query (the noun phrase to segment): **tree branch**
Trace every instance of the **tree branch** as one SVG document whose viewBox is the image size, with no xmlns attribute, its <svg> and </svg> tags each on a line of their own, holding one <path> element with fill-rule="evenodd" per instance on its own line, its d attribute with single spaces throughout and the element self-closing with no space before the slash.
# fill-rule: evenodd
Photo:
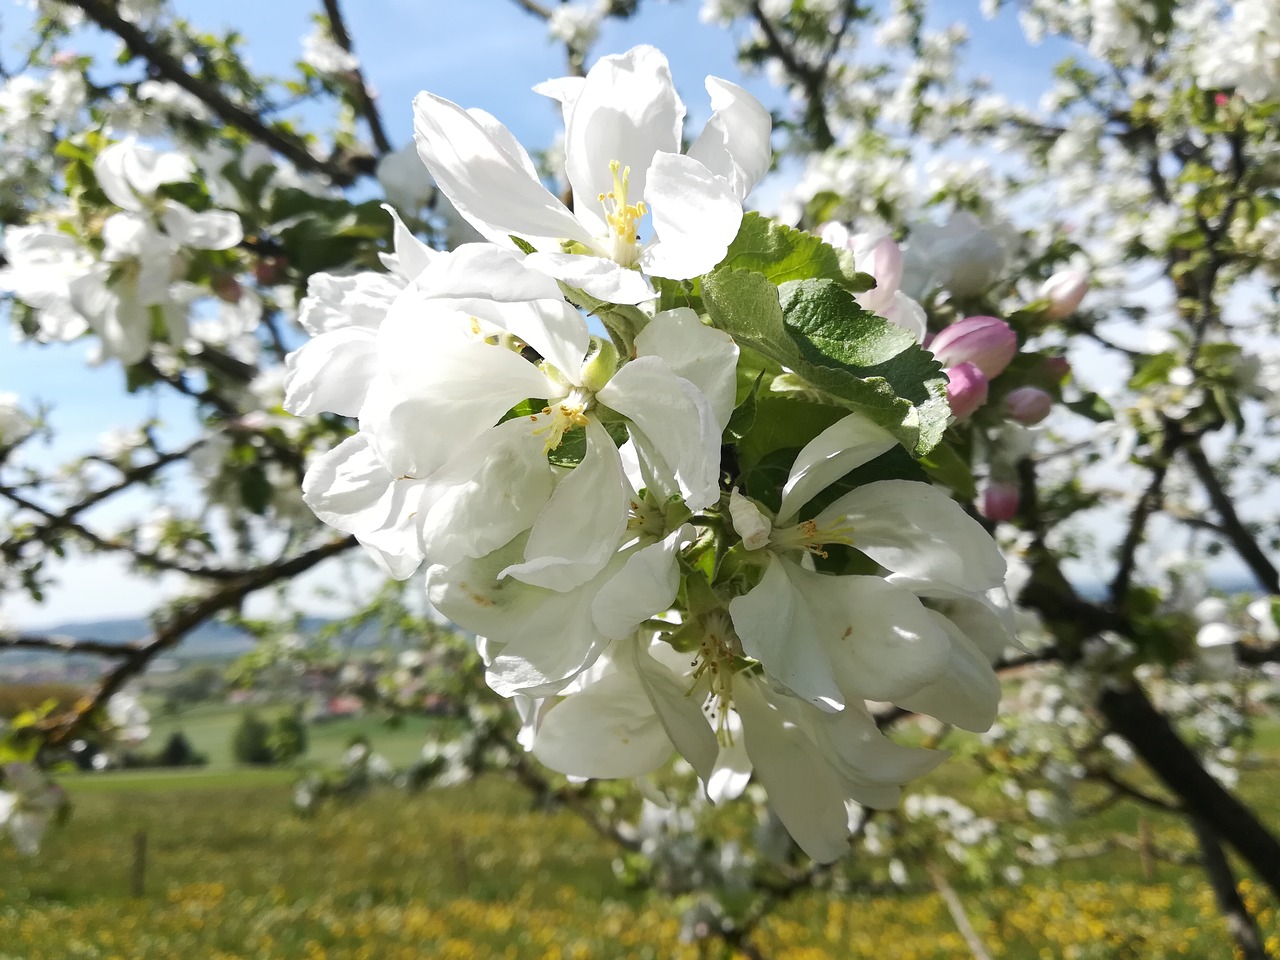
<svg viewBox="0 0 1280 960">
<path fill-rule="evenodd" d="M 1236 879 L 1214 831 L 1203 819 L 1193 816 L 1191 820 L 1201 851 L 1205 872 L 1226 925 L 1243 960 L 1270 960 L 1257 925 L 1238 893 Z"/>
<path fill-rule="evenodd" d="M 1186 445 L 1183 450 L 1197 477 L 1200 481 L 1221 521 L 1221 531 L 1232 544 L 1240 558 L 1244 561 L 1265 591 L 1271 594 L 1280 594 L 1280 574 L 1236 513 L 1232 499 L 1227 493 L 1199 443 L 1194 442 Z"/>
<path fill-rule="evenodd" d="M 360 111 L 368 125 L 379 155 L 390 153 L 393 149 L 386 135 L 379 110 L 369 90 L 362 70 L 358 65 L 354 71 L 354 91 Z M 322 0 L 323 5 L 334 41 L 345 51 L 354 55 L 352 40 L 347 30 L 341 10 L 339 0 Z"/>
<path fill-rule="evenodd" d="M 107 674 L 92 697 L 85 697 L 69 710 L 52 715 L 42 724 L 48 735 L 48 742 L 55 745 L 69 740 L 90 715 L 104 704 L 156 656 L 179 642 L 185 635 L 222 610 L 238 605 L 248 595 L 275 582 L 296 576 L 355 545 L 355 537 L 345 537 L 316 547 L 283 562 L 264 564 L 205 596 L 183 602 L 146 640 L 132 647 L 128 656 Z"/>
<path fill-rule="evenodd" d="M 59 0 L 67 5 L 81 10 L 87 18 L 103 29 L 119 37 L 132 55 L 148 62 L 157 73 L 198 98 L 223 122 L 244 132 L 288 159 L 301 170 L 325 175 L 339 186 L 349 185 L 361 174 L 371 173 L 374 167 L 373 158 L 366 155 L 349 156 L 339 161 L 316 157 L 300 138 L 265 123 L 258 115 L 233 101 L 220 90 L 190 75 L 183 66 L 181 61 L 135 25 L 119 15 L 115 4 L 107 0 Z"/>
<path fill-rule="evenodd" d="M 80 639 L 63 635 L 6 634 L 0 633 L 0 654 L 6 650 L 23 649 L 45 650 L 54 651 L 60 654 L 82 654 L 113 658 L 128 657 L 134 655 L 138 649 L 136 645 L 86 639 Z"/>
</svg>

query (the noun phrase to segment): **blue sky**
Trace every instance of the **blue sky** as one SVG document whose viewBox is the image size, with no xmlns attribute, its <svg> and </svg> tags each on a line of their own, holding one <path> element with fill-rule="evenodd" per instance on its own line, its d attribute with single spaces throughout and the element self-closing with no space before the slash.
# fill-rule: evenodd
<svg viewBox="0 0 1280 960">
<path fill-rule="evenodd" d="M 539 81 L 564 74 L 563 50 L 549 39 L 542 24 L 508 0 L 346 0 L 347 20 L 368 79 L 378 92 L 389 136 L 397 146 L 412 139 L 412 97 L 426 89 L 466 105 L 481 107 L 498 117 L 531 149 L 548 144 L 559 128 L 559 109 L 529 89 Z M 188 408 L 160 395 L 127 396 L 118 364 L 86 367 L 90 341 L 39 347 L 17 345 L 0 339 L 0 391 L 15 391 L 28 400 L 42 399 L 53 405 L 54 446 L 34 452 L 40 461 L 53 463 L 89 450 L 106 430 L 156 415 L 166 421 L 171 436 L 185 436 L 192 428 Z M 698 0 L 645 0 L 636 19 L 606 25 L 595 51 L 611 53 L 638 43 L 653 43 L 668 55 L 678 88 L 688 105 L 691 129 L 697 131 L 709 113 L 701 81 L 709 73 L 740 82 L 771 107 L 787 110 L 787 100 L 760 76 L 744 76 L 736 63 L 734 37 L 727 31 L 698 22 Z M 174 0 L 174 6 L 200 27 L 216 30 L 234 26 L 244 34 L 252 67 L 269 73 L 288 74 L 319 3 L 309 0 Z M 70 562 L 47 607 L 37 609 L 22 599 L 7 598 L 0 612 L 31 626 L 65 620 L 140 614 L 154 606 L 165 585 L 130 577 L 112 560 Z M 1034 98 L 1050 84 L 1051 68 L 1062 48 L 1027 48 L 1014 18 L 1006 13 L 992 23 L 981 20 L 977 0 L 949 0 L 936 6 L 971 25 L 972 35 L 967 60 L 976 72 L 988 73 L 1002 92 Z M 0 60 L 11 65 L 31 25 L 31 13 L 20 0 L 0 0 Z M 115 44 L 88 30 L 74 42 L 80 52 L 110 54 Z M 114 510 L 120 520 L 132 505 L 127 502 Z"/>
</svg>

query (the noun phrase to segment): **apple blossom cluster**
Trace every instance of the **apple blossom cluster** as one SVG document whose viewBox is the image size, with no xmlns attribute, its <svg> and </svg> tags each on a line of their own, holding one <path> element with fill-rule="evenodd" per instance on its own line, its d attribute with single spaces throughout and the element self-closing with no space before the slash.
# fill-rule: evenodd
<svg viewBox="0 0 1280 960">
<path fill-rule="evenodd" d="M 599 60 L 585 77 L 550 81 L 537 88 L 562 104 L 572 210 L 544 187 L 526 151 L 495 118 L 424 92 L 415 102 L 417 151 L 444 196 L 485 240 L 444 252 L 429 248 L 397 218 L 387 273 L 313 276 L 299 319 L 314 337 L 290 357 L 284 406 L 300 416 L 324 412 L 358 417 L 359 430 L 310 464 L 303 496 L 321 520 L 356 537 L 391 575 L 404 579 L 424 565 L 431 604 L 476 637 L 491 688 L 514 701 L 525 723 L 521 742 L 549 767 L 578 778 L 641 777 L 681 754 L 716 802 L 737 796 L 754 776 L 795 841 L 814 859 L 833 860 L 845 852 L 849 818 L 859 805 L 893 806 L 901 783 L 934 767 L 944 754 L 895 744 L 879 732 L 867 701 L 892 702 L 977 731 L 991 724 L 1000 692 L 990 663 L 1013 641 L 1000 552 L 987 533 L 905 455 L 933 446 L 948 421 L 941 367 L 900 328 L 866 309 L 911 310 L 820 239 L 742 212 L 743 200 L 770 165 L 770 116 L 737 85 L 709 77 L 712 115 L 702 133 L 682 152 L 683 108 L 662 53 L 647 46 Z"/>
<path fill-rule="evenodd" d="M 238 244 L 243 237 L 239 218 L 234 212 L 214 209 L 199 211 L 157 194 L 162 185 L 192 180 L 196 171 L 190 158 L 180 153 L 159 151 L 130 137 L 104 148 L 92 164 L 97 186 L 117 210 L 96 226 L 95 236 L 82 238 L 56 224 L 37 224 L 5 230 L 4 255 L 9 265 L 0 270 L 0 292 L 10 293 L 34 311 L 37 339 L 67 342 L 91 330 L 99 337 L 103 353 L 129 366 L 144 360 L 159 337 L 178 350 L 197 329 L 189 323 L 190 305 L 203 291 L 187 279 L 189 251 L 224 251 Z M 237 326 L 257 324 L 256 310 Z M 251 308 L 246 300 L 239 312 Z"/>
</svg>

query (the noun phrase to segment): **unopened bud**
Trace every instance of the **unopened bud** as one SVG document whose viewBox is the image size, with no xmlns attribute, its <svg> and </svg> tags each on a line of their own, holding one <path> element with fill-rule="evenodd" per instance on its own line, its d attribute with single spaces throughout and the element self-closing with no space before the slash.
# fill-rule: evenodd
<svg viewBox="0 0 1280 960">
<path fill-rule="evenodd" d="M 1053 274 L 1040 288 L 1040 298 L 1049 300 L 1049 306 L 1045 315 L 1051 319 L 1061 319 L 1070 315 L 1078 308 L 1088 290 L 1089 282 L 1087 274 L 1079 270 L 1066 270 Z"/>
<path fill-rule="evenodd" d="M 1064 356 L 1058 355 L 1045 357 L 1043 364 L 1043 368 L 1046 374 L 1056 382 L 1062 382 L 1072 371 L 1070 361 Z"/>
<path fill-rule="evenodd" d="M 234 275 L 227 273 L 219 273 L 212 278 L 211 286 L 214 294 L 224 301 L 233 304 L 238 304 L 243 294 L 243 288 L 239 281 Z"/>
<path fill-rule="evenodd" d="M 988 482 L 983 492 L 979 505 L 979 510 L 983 516 L 992 521 L 1001 522 L 1012 520 L 1017 515 L 1020 499 L 1019 489 L 1014 482 L 1003 480 L 993 480 Z"/>
<path fill-rule="evenodd" d="M 962 362 L 946 370 L 949 380 L 947 388 L 947 395 L 952 414 L 959 420 L 966 419 L 987 401 L 989 392 L 989 380 L 975 364 L 968 362 Z"/>
<path fill-rule="evenodd" d="M 1052 410 L 1053 397 L 1041 388 L 1026 386 L 1010 392 L 1005 399 L 1006 412 L 1011 419 L 1026 425 L 1038 424 L 1046 418 Z"/>
<path fill-rule="evenodd" d="M 966 363 L 976 366 L 988 379 L 993 379 L 1005 370 L 1017 351 L 1017 338 L 1013 330 L 1005 321 L 989 316 L 975 316 L 958 321 L 940 332 L 928 347 L 945 368 Z"/>
</svg>

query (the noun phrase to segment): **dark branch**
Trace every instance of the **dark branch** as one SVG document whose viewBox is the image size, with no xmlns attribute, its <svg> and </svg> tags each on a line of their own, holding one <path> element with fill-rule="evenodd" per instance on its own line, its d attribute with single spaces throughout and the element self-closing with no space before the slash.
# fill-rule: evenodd
<svg viewBox="0 0 1280 960">
<path fill-rule="evenodd" d="M 223 122 L 244 132 L 288 159 L 301 170 L 325 175 L 338 185 L 347 186 L 361 174 L 373 172 L 373 157 L 349 156 L 340 161 L 316 157 L 301 139 L 266 123 L 255 113 L 227 97 L 221 90 L 194 77 L 185 70 L 180 59 L 169 52 L 137 26 L 120 16 L 111 0 L 60 0 L 68 5 L 79 9 L 93 22 L 103 29 L 118 36 L 133 56 L 146 60 L 156 72 L 198 98 Z"/>
<path fill-rule="evenodd" d="M 370 92 L 361 69 L 358 65 L 354 71 L 354 92 L 357 104 L 368 125 L 379 155 L 384 155 L 392 151 L 392 147 L 386 135 L 379 110 Z M 354 54 L 353 44 L 342 15 L 339 0 L 322 0 L 334 41 L 346 52 Z"/>
<path fill-rule="evenodd" d="M 1280 574 L 1236 513 L 1233 503 L 1201 447 L 1198 443 L 1188 443 L 1183 451 L 1200 481 L 1221 521 L 1221 531 L 1227 538 L 1265 591 L 1271 594 L 1280 594 Z"/>
</svg>

